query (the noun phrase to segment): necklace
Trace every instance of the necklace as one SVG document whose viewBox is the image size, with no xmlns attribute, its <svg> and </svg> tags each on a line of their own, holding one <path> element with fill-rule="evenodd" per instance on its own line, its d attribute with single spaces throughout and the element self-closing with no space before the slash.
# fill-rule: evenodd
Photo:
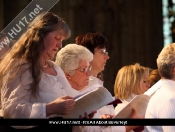
<svg viewBox="0 0 175 132">
<path fill-rule="evenodd" d="M 47 60 L 46 62 L 45 60 L 46 65 L 42 65 L 43 68 L 44 66 L 44 68 L 48 66 Z"/>
</svg>

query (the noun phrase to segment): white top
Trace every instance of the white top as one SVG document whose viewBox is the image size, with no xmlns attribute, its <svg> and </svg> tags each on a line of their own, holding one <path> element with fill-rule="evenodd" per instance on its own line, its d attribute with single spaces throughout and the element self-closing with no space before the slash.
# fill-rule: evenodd
<svg viewBox="0 0 175 132">
<path fill-rule="evenodd" d="M 125 126 L 86 126 L 83 128 L 83 132 L 125 132 L 126 130 L 125 131 Z M 99 119 L 101 115 L 106 114 L 115 114 L 113 105 L 108 105 L 103 107 L 98 110 L 97 111 L 97 112 L 94 116 L 93 118 L 97 118 Z M 86 89 L 91 86 L 95 84 L 101 84 L 99 85 L 103 86 L 103 82 L 97 78 L 92 76 L 90 76 L 90 78 L 89 85 L 86 87 L 84 88 Z"/>
<path fill-rule="evenodd" d="M 128 104 L 136 95 L 135 94 L 131 94 L 131 95 L 128 99 L 124 100 L 120 100 L 123 102 L 119 104 L 115 107 L 115 114 L 116 114 Z M 129 131 L 132 132 L 133 132 L 133 130 Z"/>
<path fill-rule="evenodd" d="M 171 80 L 165 79 L 160 79 L 162 80 L 162 84 L 161 86 L 151 98 L 148 104 L 146 112 L 145 118 L 153 118 L 157 119 L 162 118 L 175 118 L 175 82 Z M 175 126 L 145 126 L 145 132 L 174 132 L 175 130 Z"/>
<path fill-rule="evenodd" d="M 35 98 L 31 95 L 31 91 L 29 90 L 30 86 L 29 84 L 33 81 L 32 80 L 31 74 L 27 68 L 29 67 L 29 64 L 25 64 L 20 70 L 19 74 L 11 81 L 7 82 L 7 84 L 2 87 L 1 92 L 1 96 L 2 94 L 1 100 L 3 115 L 4 118 L 46 118 L 46 103 L 50 102 L 62 96 L 69 95 L 69 96 L 73 96 L 77 95 L 77 91 L 71 88 L 71 87 L 64 74 L 64 73 L 59 66 L 57 66 L 54 62 L 50 62 L 50 65 L 54 65 L 53 66 L 57 73 L 57 76 L 53 76 L 45 73 L 42 73 L 41 77 L 41 81 L 39 83 L 39 89 L 38 93 L 39 95 L 37 99 Z M 23 73 L 21 77 L 20 79 L 21 72 L 22 73 Z"/>
<path fill-rule="evenodd" d="M 135 94 L 131 94 L 131 95 L 128 99 L 124 100 L 120 100 L 123 102 L 119 104 L 115 107 L 115 114 L 119 114 L 117 113 L 126 106 L 136 95 Z"/>
</svg>

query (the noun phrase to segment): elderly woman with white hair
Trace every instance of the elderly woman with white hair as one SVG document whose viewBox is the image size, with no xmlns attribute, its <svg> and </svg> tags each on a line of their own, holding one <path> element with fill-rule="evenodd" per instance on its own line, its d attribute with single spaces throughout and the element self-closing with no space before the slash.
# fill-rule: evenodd
<svg viewBox="0 0 175 132">
<path fill-rule="evenodd" d="M 79 94 L 85 90 L 84 88 L 89 85 L 89 79 L 91 75 L 91 62 L 93 59 L 93 55 L 88 49 L 83 46 L 75 44 L 68 44 L 59 51 L 56 58 L 56 63 L 61 67 L 64 72 L 66 76 L 66 77 L 74 90 L 74 93 L 78 95 Z M 104 127 L 98 126 L 86 126 L 84 127 L 74 127 L 80 131 L 85 132 L 91 132 L 93 131 L 98 132 L 105 131 L 109 131 L 109 129 L 113 129 L 113 130 L 122 132 L 121 131 L 121 127 L 122 129 L 122 130 L 126 131 L 123 126 Z M 100 118 L 110 118 L 112 117 L 103 111 L 102 113 L 103 113 Z M 99 109 L 96 114 L 93 116 L 97 118 L 95 115 L 99 115 L 100 114 Z"/>
<path fill-rule="evenodd" d="M 93 54 L 86 48 L 82 46 L 80 46 L 76 44 L 68 44 L 59 51 L 56 58 L 56 63 L 61 67 L 64 72 L 66 76 L 66 77 L 71 85 L 74 90 L 75 88 L 75 93 L 76 91 L 78 96 L 80 90 L 86 86 L 88 85 L 89 81 L 89 77 L 91 74 L 91 67 L 90 63 L 93 59 Z"/>
<path fill-rule="evenodd" d="M 171 43 L 173 44 L 169 44 L 164 47 L 158 56 L 157 61 L 157 65 L 159 73 L 161 77 L 161 85 L 158 85 L 158 89 L 151 98 L 148 104 L 146 112 L 145 118 L 152 118 L 156 119 L 163 118 L 175 118 L 175 94 L 175 43 Z M 145 128 L 145 132 L 155 131 L 158 132 L 174 132 L 175 130 L 175 126 L 146 126 Z M 162 103 L 157 103 L 160 102 Z"/>
<path fill-rule="evenodd" d="M 89 77 L 91 74 L 91 67 L 90 63 L 93 59 L 93 54 L 86 48 L 82 46 L 80 46 L 76 44 L 68 44 L 60 50 L 57 54 L 56 59 L 56 63 L 61 67 L 64 72 L 67 79 L 72 87 L 72 94 L 75 96 L 80 94 L 80 90 L 87 86 L 89 82 Z M 73 128 L 73 132 L 81 131 L 82 129 L 83 128 L 78 126 Z M 86 118 L 92 118 L 94 115 L 96 111 L 94 111 L 88 116 L 86 114 Z M 81 119 L 81 116 L 80 117 Z"/>
</svg>

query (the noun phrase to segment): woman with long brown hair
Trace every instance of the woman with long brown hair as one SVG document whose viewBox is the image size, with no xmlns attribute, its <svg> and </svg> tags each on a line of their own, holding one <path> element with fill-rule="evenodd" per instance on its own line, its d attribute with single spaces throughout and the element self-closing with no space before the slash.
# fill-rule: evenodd
<svg viewBox="0 0 175 132">
<path fill-rule="evenodd" d="M 57 117 L 69 113 L 73 108 L 75 103 L 72 96 L 74 96 L 71 92 L 71 87 L 68 82 L 63 72 L 60 67 L 55 64 L 52 60 L 57 52 L 62 46 L 62 41 L 70 37 L 71 33 L 70 29 L 67 23 L 61 18 L 51 12 L 47 12 L 42 18 L 38 19 L 38 17 L 30 24 L 28 30 L 20 38 L 12 48 L 3 58 L 0 64 L 0 77 L 1 81 L 0 85 L 1 89 L 1 104 L 4 118 L 46 118 Z M 64 131 L 69 130 L 70 132 L 71 128 L 69 127 L 64 127 Z M 20 129 L 30 128 L 23 126 L 21 127 L 14 127 Z M 32 131 L 37 130 L 41 130 L 39 129 L 32 129 Z M 45 130 L 45 127 L 42 128 Z"/>
</svg>

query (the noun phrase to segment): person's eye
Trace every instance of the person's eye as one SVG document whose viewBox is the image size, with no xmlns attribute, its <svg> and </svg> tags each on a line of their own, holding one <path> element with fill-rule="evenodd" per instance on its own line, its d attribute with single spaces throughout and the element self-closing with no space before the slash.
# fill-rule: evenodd
<svg viewBox="0 0 175 132">
<path fill-rule="evenodd" d="M 108 55 L 108 52 L 106 50 L 102 50 L 102 54 L 104 55 Z"/>
<path fill-rule="evenodd" d="M 81 68 L 80 71 L 83 72 L 86 70 L 83 68 Z"/>
<path fill-rule="evenodd" d="M 92 66 L 90 66 L 89 68 L 90 72 L 92 70 Z"/>
<path fill-rule="evenodd" d="M 60 40 L 60 36 L 59 38 L 55 37 L 55 38 L 58 42 Z"/>
<path fill-rule="evenodd" d="M 105 51 L 103 49 L 102 52 L 103 56 L 105 53 Z"/>
<path fill-rule="evenodd" d="M 86 68 L 83 68 L 82 71 L 85 72 L 86 72 Z"/>
</svg>

